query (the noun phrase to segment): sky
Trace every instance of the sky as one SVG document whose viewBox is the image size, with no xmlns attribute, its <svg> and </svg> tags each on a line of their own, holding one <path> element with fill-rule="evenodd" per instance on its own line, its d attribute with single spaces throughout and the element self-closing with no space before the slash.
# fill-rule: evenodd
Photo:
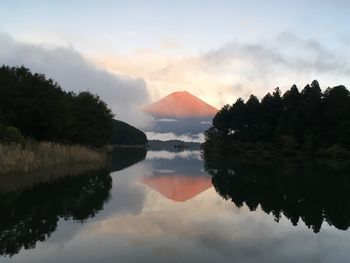
<svg viewBox="0 0 350 263">
<path fill-rule="evenodd" d="M 174 91 L 186 90 L 218 108 L 227 103 L 231 104 L 239 97 L 248 98 L 251 93 L 260 98 L 278 86 L 284 91 L 295 83 L 300 89 L 316 78 L 323 88 L 342 84 L 350 88 L 350 2 L 341 0 L 325 1 L 268 1 L 200 0 L 176 1 L 165 0 L 91 1 L 58 1 L 0 0 L 0 64 L 24 65 L 58 81 L 65 90 L 89 90 L 100 95 L 110 106 L 118 118 L 139 126 L 145 123 L 145 117 L 137 109 Z"/>
</svg>

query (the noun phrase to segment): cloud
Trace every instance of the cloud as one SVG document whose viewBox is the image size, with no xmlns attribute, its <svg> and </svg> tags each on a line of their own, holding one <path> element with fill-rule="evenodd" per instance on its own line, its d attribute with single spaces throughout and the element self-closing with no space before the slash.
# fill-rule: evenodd
<svg viewBox="0 0 350 263">
<path fill-rule="evenodd" d="M 143 126 L 148 120 L 139 109 L 147 103 L 149 98 L 145 81 L 141 78 L 134 78 L 124 75 L 114 74 L 102 68 L 97 67 L 72 47 L 50 47 L 42 45 L 23 43 L 15 40 L 8 35 L 4 34 L 0 34 L 0 64 L 11 65 L 9 66 L 23 65 L 27 67 L 33 72 L 43 73 L 48 77 L 57 81 L 64 90 L 78 92 L 87 90 L 100 96 L 111 108 L 115 114 L 117 119 L 121 119 L 137 126 Z"/>
<path fill-rule="evenodd" d="M 176 135 L 176 134 L 171 132 L 163 133 L 150 132 L 146 132 L 147 138 L 150 140 L 159 140 L 163 141 L 172 140 L 180 140 L 186 142 L 194 142 L 203 143 L 204 141 L 204 134 L 201 133 L 197 134 L 188 134 Z"/>
<path fill-rule="evenodd" d="M 321 32 L 307 38 L 301 38 L 291 32 L 284 32 L 273 38 L 262 41 L 243 42 L 239 41 L 228 43 L 218 48 L 202 52 L 196 55 L 187 56 L 172 54 L 164 54 L 161 49 L 150 52 L 146 54 L 134 53 L 113 58 L 100 58 L 97 62 L 117 72 L 126 72 L 131 75 L 138 75 L 143 77 L 147 82 L 150 95 L 154 101 L 174 91 L 181 90 L 188 90 L 205 101 L 219 108 L 228 103 L 232 103 L 239 97 L 248 98 L 250 94 L 255 94 L 260 98 L 278 86 L 283 90 L 290 88 L 295 83 L 301 88 L 314 79 L 318 79 L 323 88 L 340 84 L 349 85 L 350 64 L 347 46 L 334 50 L 330 48 L 323 42 L 319 42 Z"/>
<path fill-rule="evenodd" d="M 230 90 L 238 95 L 247 98 L 252 92 L 261 96 L 275 87 L 280 85 L 284 88 L 290 87 L 295 81 L 302 85 L 302 87 L 316 78 L 327 85 L 334 85 L 338 84 L 339 79 L 348 83 L 349 79 L 347 76 L 350 72 L 349 58 L 341 51 L 332 50 L 323 45 L 313 38 L 306 39 L 298 37 L 290 32 L 285 32 L 273 40 L 260 43 L 244 43 L 236 42 L 225 45 L 223 47 L 204 53 L 201 57 L 201 67 L 205 70 L 211 72 L 215 72 L 218 77 L 231 74 L 232 87 Z"/>
<path fill-rule="evenodd" d="M 165 118 L 163 119 L 157 119 L 154 121 L 159 122 L 175 122 L 179 121 L 175 119 Z"/>
<path fill-rule="evenodd" d="M 212 123 L 212 121 L 201 121 L 201 124 L 207 125 L 211 125 Z"/>
<path fill-rule="evenodd" d="M 343 262 L 347 250 L 346 237 L 341 233 L 326 228 L 315 238 L 315 234 L 300 223 L 296 228 L 283 215 L 279 223 L 274 222 L 272 216 L 264 213 L 260 208 L 252 212 L 245 206 L 237 208 L 228 200 L 221 199 L 212 187 L 184 203 L 173 202 L 151 189 L 145 188 L 145 201 L 142 213 L 137 215 L 127 214 L 107 218 L 99 224 L 87 226 L 85 231 L 91 239 L 101 243 L 109 236 L 104 245 L 108 254 L 121 259 L 123 255 L 127 255 L 125 262 L 139 262 L 143 261 L 162 262 L 267 262 Z M 117 241 L 127 243 L 127 247 L 116 246 Z M 330 254 L 329 250 L 335 248 L 335 252 Z M 153 254 L 163 250 L 164 254 Z M 150 254 L 145 254 L 145 249 L 149 250 Z M 318 243 L 315 239 L 323 241 Z M 86 234 L 82 238 L 87 238 Z"/>
<path fill-rule="evenodd" d="M 177 49 L 181 47 L 180 43 L 174 40 L 168 39 L 166 40 L 164 40 L 160 42 L 160 47 L 163 49 L 167 49 L 165 50 L 172 49 Z"/>
<path fill-rule="evenodd" d="M 188 150 L 177 152 L 172 152 L 164 150 L 156 151 L 151 150 L 147 151 L 147 160 L 156 160 L 163 159 L 172 160 L 176 158 L 178 158 L 190 160 L 194 159 L 198 160 L 202 160 L 202 159 L 200 151 L 194 151 Z M 174 170 L 167 170 L 170 171 L 176 171 Z M 160 170 L 157 171 L 160 172 Z"/>
<path fill-rule="evenodd" d="M 300 72 L 307 71 L 311 71 L 319 73 L 327 73 L 346 74 L 350 73 L 350 65 L 345 58 L 343 54 L 329 50 L 314 39 L 302 39 L 288 32 L 279 35 L 276 40 L 272 43 L 255 44 L 233 43 L 224 46 L 216 50 L 206 53 L 202 58 L 207 66 L 216 66 L 219 68 L 226 66 L 237 61 L 242 63 L 251 65 L 250 70 L 251 75 L 246 72 L 245 76 L 252 77 L 258 76 L 263 77 L 275 73 L 270 69 L 280 69 Z"/>
</svg>

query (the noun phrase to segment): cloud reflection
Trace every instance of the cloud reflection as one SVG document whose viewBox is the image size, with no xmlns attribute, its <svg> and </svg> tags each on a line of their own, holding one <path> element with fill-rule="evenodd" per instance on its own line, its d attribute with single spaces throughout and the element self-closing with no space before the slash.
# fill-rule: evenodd
<svg viewBox="0 0 350 263">
<path fill-rule="evenodd" d="M 188 160 L 192 159 L 203 160 L 199 151 L 188 151 L 174 152 L 166 151 L 160 150 L 162 151 L 148 151 L 147 154 L 147 160 L 163 159 L 172 160 L 176 158 L 186 159 Z"/>
</svg>

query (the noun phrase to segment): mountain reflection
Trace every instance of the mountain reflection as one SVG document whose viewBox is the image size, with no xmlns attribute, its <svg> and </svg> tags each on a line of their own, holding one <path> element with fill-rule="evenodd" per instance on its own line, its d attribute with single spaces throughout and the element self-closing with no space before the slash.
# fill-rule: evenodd
<svg viewBox="0 0 350 263">
<path fill-rule="evenodd" d="M 143 179 L 143 183 L 155 190 L 167 198 L 173 201 L 182 202 L 193 198 L 202 192 L 213 186 L 211 180 L 208 176 L 185 176 L 170 174 L 167 175 L 155 176 L 148 178 Z"/>
<path fill-rule="evenodd" d="M 24 189 L 0 192 L 0 255 L 6 256 L 11 256 L 18 253 L 22 248 L 27 249 L 35 248 L 38 241 L 45 241 L 56 230 L 59 219 L 63 218 L 66 220 L 72 219 L 80 222 L 84 222 L 89 218 L 94 217 L 99 211 L 103 209 L 104 204 L 110 199 L 110 191 L 112 187 L 112 179 L 109 172 L 120 170 L 144 159 L 146 155 L 146 149 L 133 150 L 129 149 L 115 149 L 111 154 L 108 166 L 93 171 L 85 172 L 82 166 L 83 173 L 77 174 L 76 170 L 73 175 L 67 172 L 67 176 L 61 175 L 56 180 L 50 180 L 49 174 L 47 177 L 40 175 L 41 183 L 33 182 L 32 184 L 27 182 L 31 177 L 35 182 L 39 177 L 32 175 L 23 175 L 17 179 L 23 177 L 26 181 L 29 187 Z M 63 169 L 62 172 L 66 173 L 68 169 Z"/>
<path fill-rule="evenodd" d="M 204 191 L 212 187 L 211 177 L 203 170 L 203 162 L 200 156 L 200 151 L 194 151 L 171 152 L 159 151 L 149 151 L 147 154 L 147 158 L 154 169 L 152 175 L 144 178 L 141 181 L 146 185 L 159 193 L 168 199 L 177 202 L 183 202 L 193 198 Z"/>
<path fill-rule="evenodd" d="M 322 223 L 325 221 L 330 225 L 342 230 L 348 229 L 350 222 L 350 194 L 349 190 L 350 182 L 350 164 L 329 164 L 317 162 L 309 162 L 303 161 L 295 162 L 287 161 L 272 162 L 268 163 L 264 162 L 260 163 L 256 162 L 238 161 L 232 158 L 225 158 L 221 156 L 206 154 L 205 159 L 206 170 L 213 176 L 212 181 L 217 192 L 224 198 L 232 201 L 236 206 L 240 207 L 245 203 L 251 211 L 255 211 L 259 205 L 265 213 L 274 215 L 275 221 L 279 221 L 282 214 L 291 221 L 293 225 L 297 225 L 300 220 L 304 222 L 307 227 L 312 228 L 315 233 L 320 231 Z"/>
</svg>

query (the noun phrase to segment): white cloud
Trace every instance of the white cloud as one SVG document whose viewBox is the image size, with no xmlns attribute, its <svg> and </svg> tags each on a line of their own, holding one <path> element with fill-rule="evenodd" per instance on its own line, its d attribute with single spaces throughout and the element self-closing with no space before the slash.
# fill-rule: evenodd
<svg viewBox="0 0 350 263">
<path fill-rule="evenodd" d="M 203 143 L 204 141 L 204 134 L 200 133 L 201 134 L 190 134 L 176 135 L 176 134 L 171 132 L 167 133 L 160 133 L 150 132 L 146 132 L 146 133 L 148 140 L 159 140 L 163 141 L 172 140 L 179 140 L 187 142 L 194 142 Z"/>
<path fill-rule="evenodd" d="M 179 120 L 173 119 L 169 119 L 166 118 L 162 119 L 157 119 L 154 121 L 159 122 L 176 122 Z"/>
<path fill-rule="evenodd" d="M 211 125 L 212 123 L 212 121 L 201 121 L 201 124 L 208 125 L 208 124 Z"/>
<path fill-rule="evenodd" d="M 186 150 L 178 152 L 172 152 L 165 150 L 156 151 L 150 150 L 151 151 L 147 151 L 147 160 L 159 159 L 163 159 L 172 160 L 176 158 L 180 158 L 189 160 L 192 159 L 202 160 L 201 153 L 199 150 L 192 151 L 190 150 Z M 159 169 L 158 172 L 160 171 Z"/>
</svg>

